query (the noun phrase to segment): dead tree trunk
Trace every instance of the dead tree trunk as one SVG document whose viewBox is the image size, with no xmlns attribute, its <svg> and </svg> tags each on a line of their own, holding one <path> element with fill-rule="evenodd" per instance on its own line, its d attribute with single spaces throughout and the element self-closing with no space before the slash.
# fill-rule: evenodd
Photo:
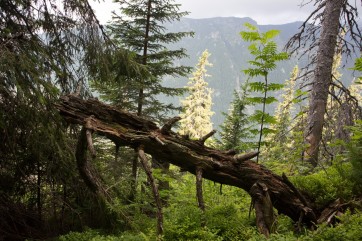
<svg viewBox="0 0 362 241">
<path fill-rule="evenodd" d="M 145 154 L 142 146 L 138 148 L 138 154 L 140 158 L 141 162 L 142 165 L 145 171 L 152 188 L 152 193 L 153 193 L 157 208 L 157 234 L 162 236 L 163 232 L 163 219 L 162 204 L 158 188 L 156 182 L 156 181 L 153 176 L 151 167 L 148 163 L 147 158 Z"/>
<path fill-rule="evenodd" d="M 196 194 L 199 208 L 204 212 L 205 210 L 205 205 L 203 197 L 202 184 L 202 169 L 197 167 L 196 168 Z"/>
<path fill-rule="evenodd" d="M 250 193 L 252 197 L 252 202 L 256 212 L 256 221 L 259 231 L 265 235 L 268 238 L 272 230 L 272 228 L 274 224 L 274 218 L 273 205 L 270 198 L 268 191 L 268 187 L 263 183 L 256 182 L 252 187 L 250 191 Z"/>
<path fill-rule="evenodd" d="M 82 125 L 87 125 L 87 129 L 91 130 L 100 135 L 106 136 L 118 145 L 128 146 L 136 149 L 142 145 L 144 152 L 152 156 L 169 162 L 195 175 L 198 167 L 202 169 L 202 177 L 223 184 L 239 187 L 245 190 L 252 196 L 253 200 L 258 200 L 258 198 L 252 190 L 253 185 L 257 183 L 260 186 L 265 187 L 272 204 L 279 212 L 288 216 L 296 222 L 301 221 L 308 225 L 312 225 L 316 222 L 317 218 L 313 210 L 297 190 L 291 184 L 286 182 L 283 178 L 273 173 L 261 165 L 249 160 L 257 155 L 257 153 L 252 153 L 241 155 L 236 155 L 232 152 L 223 151 L 210 148 L 205 146 L 203 138 L 200 140 L 191 140 L 185 139 L 170 130 L 171 126 L 166 126 L 159 128 L 155 123 L 133 114 L 116 109 L 112 106 L 106 105 L 94 99 L 84 100 L 72 95 L 68 95 L 61 98 L 57 107 L 60 113 L 67 122 Z M 264 216 L 268 216 L 269 211 L 260 210 Z M 269 222 L 265 219 L 265 223 Z"/>
<path fill-rule="evenodd" d="M 322 30 L 319 42 L 319 48 L 317 54 L 317 62 L 315 67 L 313 84 L 310 95 L 310 103 L 308 117 L 308 126 L 306 132 L 306 137 L 305 139 L 309 146 L 305 153 L 306 158 L 312 165 L 314 168 L 318 163 L 319 146 L 322 138 L 322 133 L 324 122 L 324 117 L 326 110 L 327 100 L 330 86 L 332 82 L 332 69 L 334 56 L 337 43 L 337 38 L 339 31 L 340 24 L 339 20 L 342 8 L 345 3 L 345 0 L 330 0 L 325 2 L 325 9 L 323 13 Z"/>
<path fill-rule="evenodd" d="M 80 175 L 89 189 L 100 199 L 98 200 L 104 201 L 109 200 L 109 196 L 103 185 L 102 185 L 100 181 L 100 177 L 94 172 L 92 167 L 89 162 L 87 154 L 87 150 L 88 148 L 94 158 L 95 152 L 92 144 L 92 140 L 90 136 L 90 129 L 88 129 L 89 123 L 86 119 L 84 125 L 81 131 L 78 141 L 75 155 L 77 163 L 78 170 Z"/>
</svg>

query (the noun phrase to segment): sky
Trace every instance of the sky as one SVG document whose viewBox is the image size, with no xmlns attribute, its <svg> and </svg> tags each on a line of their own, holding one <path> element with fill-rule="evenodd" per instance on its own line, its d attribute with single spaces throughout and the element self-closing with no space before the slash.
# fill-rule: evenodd
<svg viewBox="0 0 362 241">
<path fill-rule="evenodd" d="M 280 24 L 306 20 L 305 19 L 313 9 L 313 4 L 309 4 L 306 6 L 301 7 L 302 4 L 311 1 L 309 0 L 175 0 L 175 3 L 181 4 L 181 10 L 191 12 L 187 17 L 192 18 L 228 17 L 249 17 L 255 20 L 259 24 Z M 104 24 L 111 19 L 111 11 L 117 9 L 117 4 L 113 3 L 112 0 L 105 0 L 103 3 L 102 0 L 99 4 L 94 2 L 91 4 L 95 9 L 96 13 L 101 23 Z"/>
</svg>

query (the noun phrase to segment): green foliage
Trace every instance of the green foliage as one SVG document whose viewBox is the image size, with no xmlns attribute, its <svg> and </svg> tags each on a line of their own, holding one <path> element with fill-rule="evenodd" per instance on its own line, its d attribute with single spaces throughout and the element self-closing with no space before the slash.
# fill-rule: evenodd
<svg viewBox="0 0 362 241">
<path fill-rule="evenodd" d="M 361 227 L 362 223 L 362 214 L 359 212 L 353 215 L 348 212 L 340 217 L 340 222 L 334 226 L 330 226 L 324 225 L 319 226 L 317 230 L 313 232 L 308 232 L 307 235 L 303 235 L 299 240 L 312 241 L 321 241 L 325 240 L 336 241 L 342 240 L 355 241 L 362 240 L 362 231 Z"/>
<path fill-rule="evenodd" d="M 297 188 L 310 195 L 310 197 L 318 207 L 322 207 L 335 200 L 341 198 L 344 200 L 350 200 L 354 196 L 353 189 L 353 183 L 346 179 L 346 174 L 352 171 L 351 165 L 347 163 L 340 165 L 332 166 L 326 169 L 309 175 L 303 176 L 296 176 L 292 179 Z"/>
<path fill-rule="evenodd" d="M 256 234 L 254 229 L 247 225 L 246 220 L 241 220 L 247 217 L 242 217 L 238 211 L 236 206 L 230 203 L 226 203 L 221 205 L 217 205 L 211 209 L 206 212 L 207 227 L 214 232 L 222 239 L 219 240 L 246 240 L 250 238 Z"/>
<path fill-rule="evenodd" d="M 347 156 L 352 166 L 352 167 L 349 174 L 350 174 L 350 182 L 354 183 L 355 187 L 354 186 L 354 191 L 358 194 L 362 194 L 362 120 L 358 120 L 354 126 L 348 128 L 351 130 L 352 134 L 351 140 L 347 145 L 348 152 Z"/>
<path fill-rule="evenodd" d="M 274 123 L 271 124 L 270 129 L 275 130 L 266 139 L 267 147 L 262 154 L 265 161 L 269 167 L 281 174 L 284 172 L 290 174 L 299 173 L 303 173 L 302 167 L 304 166 L 300 163 L 301 154 L 304 148 L 303 130 L 303 125 L 302 121 L 305 115 L 302 110 L 293 117 L 297 104 L 299 104 L 301 98 L 305 93 L 299 90 L 295 90 L 296 81 L 299 71 L 297 66 L 295 66 L 291 75 L 290 79 L 286 81 L 284 87 L 281 92 L 281 96 L 275 112 Z"/>
<path fill-rule="evenodd" d="M 248 124 L 249 124 L 248 116 L 246 113 L 248 103 L 247 100 L 247 90 L 248 84 L 247 82 L 242 86 L 242 90 L 238 93 L 235 89 L 233 94 L 234 98 L 231 104 L 231 106 L 228 114 L 224 113 L 225 119 L 224 123 L 220 126 L 221 130 L 220 135 L 221 139 L 219 142 L 219 148 L 226 150 L 234 150 L 239 152 L 244 151 L 250 147 L 246 142 L 251 136 Z"/>
<path fill-rule="evenodd" d="M 55 107 L 59 95 L 76 92 L 83 97 L 89 95 L 86 80 L 93 78 L 94 70 L 100 61 L 108 62 L 103 58 L 109 49 L 91 8 L 87 2 L 75 0 L 63 1 L 50 0 L 40 1 L 22 1 L 2 0 L 0 4 L 0 168 L 0 210 L 8 210 L 0 217 L 0 239 L 8 239 L 6 235 L 15 235 L 13 239 L 23 239 L 29 236 L 46 235 L 60 229 L 66 231 L 71 227 L 76 229 L 83 224 L 90 224 L 101 215 L 96 205 L 90 213 L 89 205 L 95 205 L 94 198 L 86 188 L 78 174 L 74 154 L 77 133 L 78 129 L 73 126 L 65 126 Z M 29 216 L 32 221 L 27 223 Z M 17 213 L 16 219 L 12 216 Z M 99 219 L 99 224 L 104 220 Z"/>
<path fill-rule="evenodd" d="M 250 90 L 261 96 L 248 97 L 248 100 L 251 105 L 255 105 L 262 104 L 262 111 L 257 110 L 255 114 L 250 119 L 261 125 L 260 126 L 260 130 L 258 144 L 258 152 L 261 146 L 264 128 L 264 125 L 269 125 L 275 123 L 275 119 L 266 112 L 266 105 L 277 102 L 276 98 L 268 96 L 268 92 L 280 90 L 284 85 L 273 83 L 269 83 L 268 77 L 269 73 L 275 69 L 277 62 L 285 60 L 290 56 L 285 52 L 278 52 L 277 45 L 272 39 L 276 37 L 280 32 L 276 30 L 271 30 L 261 34 L 256 27 L 249 24 L 245 24 L 248 30 L 240 33 L 243 40 L 251 43 L 248 49 L 250 53 L 254 56 L 254 60 L 248 61 L 251 67 L 242 71 L 250 78 L 262 77 L 264 82 L 258 81 L 252 82 L 249 84 Z M 268 134 L 265 131 L 264 134 Z"/>
<path fill-rule="evenodd" d="M 202 227 L 202 212 L 196 205 L 194 206 L 170 207 L 171 210 L 167 210 L 168 212 L 164 215 L 169 217 L 165 223 L 165 232 L 164 236 L 165 240 L 212 240 L 220 240 L 215 233 L 214 233 L 206 227 Z M 172 219 L 170 216 L 167 215 L 172 215 Z M 169 213 L 171 212 L 177 212 L 175 213 Z"/>
<path fill-rule="evenodd" d="M 163 103 L 157 98 L 161 95 L 172 96 L 181 95 L 185 91 L 181 88 L 171 88 L 163 85 L 163 78 L 174 78 L 187 75 L 192 68 L 181 65 L 175 65 L 174 62 L 187 56 L 184 48 L 172 50 L 167 49 L 166 45 L 176 43 L 181 39 L 185 37 L 192 36 L 193 32 L 185 32 L 171 33 L 163 26 L 165 22 L 179 21 L 184 16 L 189 13 L 179 11 L 179 4 L 175 4 L 173 0 L 166 1 L 144 0 L 118 0 L 114 2 L 119 3 L 120 16 L 114 12 L 112 21 L 109 27 L 109 31 L 113 41 L 120 48 L 126 49 L 134 53 L 132 60 L 141 65 L 147 68 L 148 74 L 141 74 L 134 71 L 125 75 L 119 71 L 123 61 L 122 56 L 114 56 L 113 63 L 111 67 L 111 71 L 113 75 L 112 81 L 108 81 L 104 82 L 103 79 L 95 79 L 93 86 L 96 90 L 100 92 L 102 97 L 114 104 L 123 106 L 135 112 L 136 108 L 139 115 L 143 114 L 147 116 L 158 117 L 158 119 L 168 114 L 167 111 L 178 109 L 171 104 Z"/>
<path fill-rule="evenodd" d="M 353 69 L 358 71 L 362 72 L 362 57 L 359 58 L 358 57 L 355 61 L 355 64 Z M 361 81 L 362 81 L 362 77 L 357 78 Z"/>
<path fill-rule="evenodd" d="M 58 238 L 59 241 L 146 241 L 153 240 L 147 236 L 143 233 L 139 233 L 137 234 L 135 233 L 125 232 L 119 235 L 109 235 L 101 234 L 99 231 L 90 229 L 83 232 L 71 232 Z"/>
</svg>

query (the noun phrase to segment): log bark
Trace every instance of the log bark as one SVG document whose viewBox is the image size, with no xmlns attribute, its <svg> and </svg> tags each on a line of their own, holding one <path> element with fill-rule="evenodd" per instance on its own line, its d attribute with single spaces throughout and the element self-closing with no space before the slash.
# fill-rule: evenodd
<svg viewBox="0 0 362 241">
<path fill-rule="evenodd" d="M 252 186 L 257 183 L 266 187 L 272 204 L 279 212 L 288 216 L 295 222 L 301 221 L 308 225 L 313 225 L 317 219 L 313 210 L 305 201 L 300 199 L 300 193 L 296 193 L 285 181 L 282 177 L 273 173 L 262 165 L 256 163 L 248 158 L 257 155 L 257 153 L 242 155 L 235 155 L 231 152 L 218 150 L 204 146 L 200 141 L 196 141 L 184 139 L 179 135 L 171 131 L 163 131 L 154 123 L 142 117 L 115 108 L 109 105 L 104 104 L 95 99 L 83 100 L 76 96 L 72 95 L 62 96 L 57 106 L 59 112 L 67 122 L 77 124 L 84 126 L 87 121 L 87 128 L 100 135 L 106 136 L 118 145 L 128 146 L 136 149 L 140 146 L 143 146 L 145 152 L 156 158 L 165 160 L 195 175 L 197 168 L 202 168 L 202 177 L 216 182 L 241 188 L 248 192 L 253 198 Z"/>
<path fill-rule="evenodd" d="M 100 180 L 100 177 L 94 172 L 92 167 L 89 162 L 87 155 L 87 150 L 90 145 L 89 134 L 88 136 L 89 130 L 85 127 L 83 127 L 80 133 L 75 154 L 79 173 L 82 178 L 87 186 L 94 194 L 98 196 L 99 200 L 103 201 L 110 200 L 107 192 Z M 86 124 L 90 119 L 85 119 Z"/>
<path fill-rule="evenodd" d="M 196 194 L 199 208 L 204 212 L 205 210 L 205 205 L 203 197 L 202 182 L 202 169 L 197 167 L 196 170 Z"/>
<path fill-rule="evenodd" d="M 158 188 L 156 182 L 156 181 L 153 176 L 151 167 L 148 163 L 148 161 L 143 149 L 143 146 L 142 146 L 138 148 L 138 154 L 141 161 L 141 163 L 145 171 L 152 188 L 152 193 L 153 193 L 157 208 L 157 232 L 158 236 L 163 234 L 163 219 L 162 204 Z"/>
<path fill-rule="evenodd" d="M 274 216 L 273 205 L 270 198 L 268 191 L 268 187 L 263 183 L 256 182 L 252 187 L 250 192 L 252 196 L 252 200 L 256 213 L 256 221 L 259 231 L 263 234 L 268 238 L 269 238 L 271 231 L 272 233 L 272 228 L 274 224 Z"/>
<path fill-rule="evenodd" d="M 319 42 L 319 48 L 317 54 L 317 62 L 315 67 L 313 84 L 310 95 L 310 102 L 308 116 L 308 123 L 305 140 L 308 145 L 304 155 L 309 163 L 314 167 L 316 167 L 318 163 L 319 146 L 322 138 L 322 134 L 324 123 L 324 117 L 326 110 L 329 88 L 332 82 L 332 69 L 334 56 L 337 43 L 337 37 L 339 32 L 340 24 L 339 20 L 342 8 L 345 4 L 345 0 L 328 0 L 330 1 L 325 1 L 326 5 L 323 13 L 322 30 Z"/>
</svg>

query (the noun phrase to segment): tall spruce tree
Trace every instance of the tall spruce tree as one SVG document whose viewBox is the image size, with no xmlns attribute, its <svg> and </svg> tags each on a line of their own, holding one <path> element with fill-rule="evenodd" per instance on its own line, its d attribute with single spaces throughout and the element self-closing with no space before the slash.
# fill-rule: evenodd
<svg viewBox="0 0 362 241">
<path fill-rule="evenodd" d="M 109 28 L 113 40 L 119 47 L 124 48 L 134 53 L 133 60 L 138 63 L 146 67 L 148 71 L 148 75 L 137 75 L 119 76 L 117 70 L 119 64 L 123 59 L 115 59 L 113 69 L 114 81 L 106 84 L 95 82 L 94 86 L 100 92 L 103 97 L 112 103 L 126 108 L 131 111 L 136 110 L 139 116 L 147 116 L 161 122 L 170 111 L 179 109 L 172 104 L 160 102 L 160 96 L 176 96 L 184 93 L 184 88 L 170 88 L 163 85 L 166 78 L 175 78 L 185 76 L 191 71 L 191 67 L 173 64 L 178 60 L 187 56 L 184 49 L 168 49 L 169 44 L 177 42 L 184 37 L 192 36 L 193 32 L 180 32 L 174 33 L 170 32 L 164 27 L 164 23 L 169 22 L 177 21 L 189 13 L 179 11 L 180 4 L 176 4 L 174 0 L 116 0 L 120 7 L 120 14 L 113 13 L 113 20 Z M 134 201 L 137 187 L 138 165 L 139 153 L 135 153 L 133 158 L 132 167 L 131 193 L 129 197 L 130 201 Z M 169 163 L 162 160 L 157 160 L 152 158 L 152 167 L 161 168 L 164 173 L 169 169 Z M 168 189 L 168 182 L 164 182 L 159 180 L 159 189 Z"/>
<path fill-rule="evenodd" d="M 161 95 L 173 96 L 183 94 L 183 89 L 179 88 L 168 88 L 163 85 L 163 80 L 167 77 L 176 77 L 185 76 L 191 71 L 190 67 L 174 64 L 176 60 L 180 59 L 187 56 L 184 49 L 168 50 L 167 44 L 178 42 L 182 38 L 192 36 L 193 32 L 182 32 L 174 33 L 168 32 L 163 25 L 166 22 L 178 21 L 188 13 L 179 11 L 180 4 L 175 4 L 173 0 L 116 0 L 115 2 L 120 4 L 120 15 L 113 13 L 113 20 L 110 26 L 110 31 L 114 39 L 119 45 L 136 53 L 137 54 L 136 61 L 146 66 L 152 76 L 145 78 L 128 78 L 124 80 L 128 83 L 116 91 L 123 91 L 127 88 L 126 93 L 129 93 L 125 101 L 129 103 L 135 103 L 138 115 L 143 115 L 161 118 L 170 110 L 176 109 L 172 104 L 166 103 L 162 103 L 158 97 Z"/>
<path fill-rule="evenodd" d="M 246 114 L 248 103 L 246 99 L 248 85 L 246 81 L 242 87 L 241 85 L 241 91 L 234 90 L 233 96 L 234 96 L 230 109 L 228 114 L 224 113 L 225 119 L 224 123 L 220 126 L 221 130 L 220 135 L 220 147 L 225 150 L 234 150 L 238 152 L 244 151 L 249 148 L 247 142 L 251 135 L 248 125 L 249 122 L 247 112 Z"/>
<path fill-rule="evenodd" d="M 180 134 L 185 135 L 192 139 L 198 139 L 202 137 L 211 132 L 212 128 L 211 116 L 214 114 L 211 110 L 212 102 L 212 90 L 208 88 L 208 84 L 204 79 L 209 76 L 205 67 L 213 65 L 208 61 L 210 54 L 206 49 L 202 54 L 200 58 L 193 76 L 188 83 L 188 87 L 187 88 L 190 94 L 185 99 L 181 101 L 182 105 L 183 112 L 181 114 L 180 128 L 179 130 Z"/>
</svg>

